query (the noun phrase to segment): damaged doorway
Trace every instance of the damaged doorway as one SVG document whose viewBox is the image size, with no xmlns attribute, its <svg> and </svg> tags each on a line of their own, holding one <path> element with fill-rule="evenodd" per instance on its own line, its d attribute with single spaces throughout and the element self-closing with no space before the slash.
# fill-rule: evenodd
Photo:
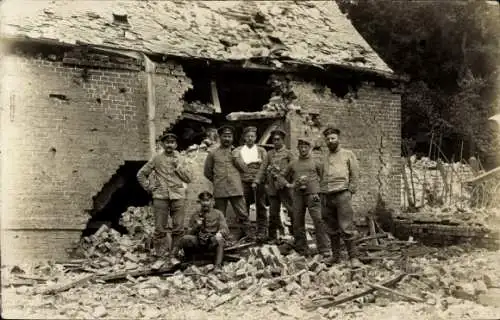
<svg viewBox="0 0 500 320">
<path fill-rule="evenodd" d="M 120 225 L 120 219 L 123 213 L 130 207 L 139 207 L 146 206 L 151 202 L 151 197 L 139 184 L 136 177 L 138 170 L 147 162 L 143 161 L 126 161 L 105 185 L 97 195 L 93 197 L 93 208 L 89 213 L 91 217 L 87 224 L 86 228 L 82 233 L 82 238 L 93 234 L 104 224 L 118 231 L 123 234 L 126 233 L 126 229 Z"/>
</svg>

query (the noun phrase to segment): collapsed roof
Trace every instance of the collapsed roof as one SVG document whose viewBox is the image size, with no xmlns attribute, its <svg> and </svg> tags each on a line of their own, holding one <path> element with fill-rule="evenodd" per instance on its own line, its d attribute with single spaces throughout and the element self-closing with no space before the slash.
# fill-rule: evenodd
<svg viewBox="0 0 500 320">
<path fill-rule="evenodd" d="M 1 3 L 0 24 L 0 36 L 7 38 L 25 38 L 57 41 L 61 43 L 103 45 L 155 54 L 199 58 L 221 61 L 242 61 L 250 59 L 272 59 L 277 67 L 283 62 L 308 65 L 348 67 L 393 77 L 393 72 L 367 43 L 342 13 L 334 1 L 94 1 L 84 0 L 78 1 L 8 0 Z"/>
</svg>

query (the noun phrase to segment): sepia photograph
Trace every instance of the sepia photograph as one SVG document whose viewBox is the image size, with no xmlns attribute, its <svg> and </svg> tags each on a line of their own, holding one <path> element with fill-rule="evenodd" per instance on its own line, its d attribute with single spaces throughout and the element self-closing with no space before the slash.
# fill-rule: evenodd
<svg viewBox="0 0 500 320">
<path fill-rule="evenodd" d="M 0 0 L 0 235 L 0 319 L 140 319 L 207 320 L 240 319 L 329 320 L 333 319 L 500 320 L 500 0 L 227 0 L 223 1 L 111 0 Z"/>
</svg>

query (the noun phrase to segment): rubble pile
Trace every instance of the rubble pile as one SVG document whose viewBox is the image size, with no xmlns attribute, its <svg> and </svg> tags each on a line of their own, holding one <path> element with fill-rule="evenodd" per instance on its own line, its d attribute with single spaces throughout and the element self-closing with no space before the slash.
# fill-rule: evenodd
<svg viewBox="0 0 500 320">
<path fill-rule="evenodd" d="M 292 89 L 291 80 L 290 76 L 286 76 L 272 75 L 268 81 L 268 85 L 272 88 L 273 92 L 272 91 L 271 97 L 268 103 L 263 106 L 263 111 L 276 111 L 285 113 L 290 110 L 300 110 L 300 107 L 295 105 L 292 103 L 297 97 Z"/>
<path fill-rule="evenodd" d="M 185 102 L 184 105 L 184 111 L 189 112 L 196 113 L 209 114 L 213 114 L 215 109 L 214 105 L 210 103 L 204 103 L 200 101 L 193 101 L 191 102 Z"/>
<path fill-rule="evenodd" d="M 105 268 L 115 270 L 135 270 L 148 261 L 148 257 L 151 247 L 151 241 L 154 229 L 154 218 L 150 207 L 130 207 L 127 211 L 123 213 L 120 223 L 126 228 L 128 233 L 123 235 L 114 229 L 110 228 L 106 225 L 102 225 L 93 235 L 84 238 L 80 241 L 79 252 L 87 259 L 84 267 L 87 271 L 91 270 L 110 271 Z M 82 265 L 78 264 L 74 268 L 81 269 Z"/>
<path fill-rule="evenodd" d="M 305 258 L 294 253 L 284 256 L 276 246 L 267 245 L 260 247 L 252 247 L 236 262 L 225 264 L 222 272 L 214 272 L 214 265 L 198 266 L 193 265 L 181 271 L 160 275 L 146 276 L 129 273 L 124 282 L 109 284 L 101 280 L 92 280 L 92 273 L 85 275 L 70 268 L 66 264 L 48 263 L 33 267 L 25 266 L 11 266 L 2 270 L 2 283 L 12 301 L 25 300 L 24 314 L 31 312 L 40 314 L 40 308 L 53 310 L 44 317 L 55 313 L 67 317 L 87 318 L 104 316 L 115 317 L 152 318 L 174 314 L 172 309 L 184 307 L 199 310 L 202 314 L 217 313 L 217 309 L 227 312 L 240 308 L 261 308 L 271 306 L 268 310 L 275 316 L 282 316 L 291 313 L 302 319 L 312 313 L 319 314 L 321 319 L 343 318 L 353 311 L 366 313 L 381 307 L 389 307 L 409 301 L 408 308 L 418 306 L 429 311 L 446 313 L 466 304 L 480 313 L 488 307 L 490 312 L 499 312 L 500 262 L 498 254 L 480 250 L 470 251 L 469 247 L 451 247 L 435 250 L 415 245 L 412 250 L 421 252 L 417 258 L 408 253 L 404 259 L 394 260 L 385 259 L 373 262 L 360 269 L 351 269 L 346 262 L 331 266 L 325 265 L 318 256 Z M 51 292 L 46 289 L 80 279 L 89 280 L 58 292 Z M 141 306 L 140 310 L 129 310 L 127 314 L 119 314 L 127 306 Z M 103 300 L 103 294 L 113 298 Z"/>
<path fill-rule="evenodd" d="M 461 184 L 474 176 L 472 168 L 467 164 L 461 162 L 449 163 L 440 162 L 439 167 L 437 162 L 425 157 L 418 159 L 413 155 L 410 159 L 410 165 L 406 160 L 404 167 L 406 177 L 402 176 L 402 203 L 408 205 L 408 196 L 412 199 L 417 208 L 436 203 L 441 197 L 444 203 L 465 203 L 470 197 L 470 191 Z M 438 168 L 442 165 L 442 171 Z M 445 193 L 447 188 L 448 194 Z M 408 191 L 406 187 L 408 183 Z M 415 196 L 413 200 L 413 193 Z"/>
</svg>

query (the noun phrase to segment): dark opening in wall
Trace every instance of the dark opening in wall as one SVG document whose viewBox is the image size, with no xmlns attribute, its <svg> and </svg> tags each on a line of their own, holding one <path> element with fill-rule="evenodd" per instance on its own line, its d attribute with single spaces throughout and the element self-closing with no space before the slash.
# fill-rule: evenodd
<svg viewBox="0 0 500 320">
<path fill-rule="evenodd" d="M 244 126 L 252 125 L 258 127 L 258 138 L 273 120 L 265 120 L 230 122 L 225 117 L 231 112 L 251 112 L 262 111 L 263 106 L 269 101 L 272 91 L 267 83 L 270 73 L 246 70 L 242 71 L 232 71 L 208 69 L 185 63 L 182 68 L 192 82 L 193 88 L 187 91 L 184 97 L 186 104 L 213 104 L 211 82 L 215 81 L 221 109 L 221 113 L 205 113 L 201 111 L 195 114 L 195 119 L 185 116 L 172 126 L 169 130 L 177 135 L 179 149 L 183 150 L 194 144 L 200 144 L 206 136 L 207 128 L 217 128 L 228 123 L 234 126 L 236 130 L 234 145 L 240 145 L 241 133 Z"/>
<path fill-rule="evenodd" d="M 140 185 L 137 180 L 136 175 L 139 170 L 145 163 L 145 161 L 126 161 L 103 187 L 99 193 L 93 198 L 94 206 L 90 213 L 92 217 L 88 222 L 86 229 L 82 232 L 82 237 L 91 235 L 97 231 L 102 224 L 106 224 L 110 227 L 122 233 L 126 233 L 126 229 L 122 227 L 119 223 L 122 213 L 126 211 L 128 207 L 132 206 L 137 207 L 145 206 L 149 204 L 151 200 L 150 196 Z"/>
</svg>

